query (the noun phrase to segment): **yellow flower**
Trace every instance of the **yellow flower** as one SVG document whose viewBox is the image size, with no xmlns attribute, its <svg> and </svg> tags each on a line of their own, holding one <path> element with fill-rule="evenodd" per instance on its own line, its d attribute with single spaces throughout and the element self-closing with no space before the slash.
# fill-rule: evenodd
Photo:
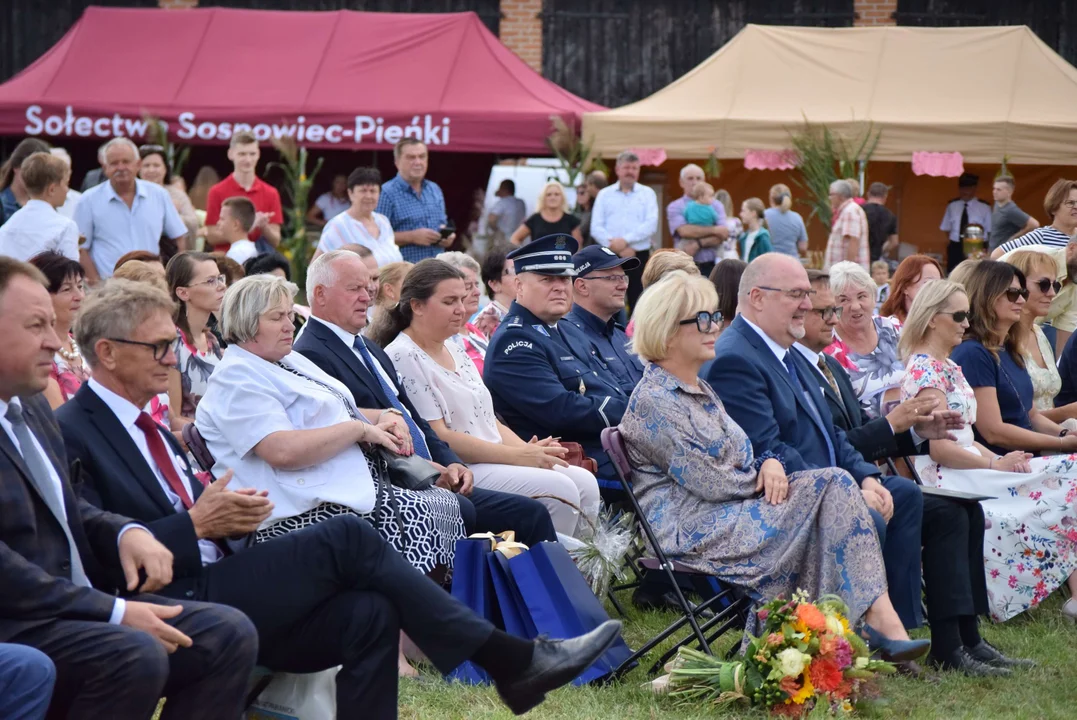
<svg viewBox="0 0 1077 720">
<path fill-rule="evenodd" d="M 791 698 L 792 702 L 799 705 L 814 696 L 814 688 L 807 673 L 804 674 L 804 682 L 800 690 Z"/>
<path fill-rule="evenodd" d="M 300 179 L 299 177 L 300 182 L 305 182 L 307 179 L 305 172 L 300 174 Z"/>
</svg>

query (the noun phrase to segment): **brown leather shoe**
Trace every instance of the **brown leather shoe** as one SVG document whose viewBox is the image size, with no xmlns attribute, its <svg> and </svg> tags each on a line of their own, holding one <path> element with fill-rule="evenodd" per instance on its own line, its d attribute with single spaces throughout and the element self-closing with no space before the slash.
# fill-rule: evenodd
<svg viewBox="0 0 1077 720">
<path fill-rule="evenodd" d="M 908 661 L 895 664 L 898 674 L 916 679 L 919 679 L 931 684 L 937 684 L 941 682 L 941 676 L 937 673 L 927 669 L 915 661 Z"/>
</svg>

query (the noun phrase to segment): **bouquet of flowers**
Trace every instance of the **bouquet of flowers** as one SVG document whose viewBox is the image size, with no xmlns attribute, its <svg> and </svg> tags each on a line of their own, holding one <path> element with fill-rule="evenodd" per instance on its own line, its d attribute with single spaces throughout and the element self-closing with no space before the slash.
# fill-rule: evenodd
<svg viewBox="0 0 1077 720">
<path fill-rule="evenodd" d="M 847 606 L 836 596 L 826 596 L 813 603 L 799 589 L 790 601 L 779 595 L 756 613 L 763 624 L 763 633 L 750 641 L 742 658 L 734 661 L 724 661 L 689 648 L 682 648 L 668 667 L 671 695 L 683 701 L 709 702 L 714 704 L 743 703 L 767 708 L 775 715 L 790 717 L 852 716 L 858 703 L 867 698 L 868 683 L 878 674 L 889 674 L 896 670 L 891 663 L 872 659 L 867 644 L 849 627 Z"/>
</svg>

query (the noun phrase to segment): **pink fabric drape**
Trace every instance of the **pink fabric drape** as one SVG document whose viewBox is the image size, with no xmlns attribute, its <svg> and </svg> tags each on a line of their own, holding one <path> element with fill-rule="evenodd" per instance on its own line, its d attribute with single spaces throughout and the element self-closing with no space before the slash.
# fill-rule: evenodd
<svg viewBox="0 0 1077 720">
<path fill-rule="evenodd" d="M 796 167 L 799 158 L 794 150 L 787 150 L 773 151 L 769 150 L 747 150 L 745 154 L 744 167 L 750 170 L 790 170 Z"/>
<path fill-rule="evenodd" d="M 945 153 L 920 151 L 912 154 L 912 169 L 915 175 L 927 175 L 937 177 L 959 177 L 964 171 L 962 154 L 958 152 Z"/>
</svg>

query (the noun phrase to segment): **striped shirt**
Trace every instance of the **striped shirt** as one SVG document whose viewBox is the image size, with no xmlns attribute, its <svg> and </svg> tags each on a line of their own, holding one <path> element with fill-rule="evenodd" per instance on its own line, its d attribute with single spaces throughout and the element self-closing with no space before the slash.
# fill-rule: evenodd
<svg viewBox="0 0 1077 720">
<path fill-rule="evenodd" d="M 1065 247 L 1073 238 L 1052 226 L 1048 225 L 1033 230 L 1019 237 L 1004 243 L 999 246 L 1004 254 L 1018 248 L 1036 245 L 1042 245 L 1060 247 Z"/>
</svg>

